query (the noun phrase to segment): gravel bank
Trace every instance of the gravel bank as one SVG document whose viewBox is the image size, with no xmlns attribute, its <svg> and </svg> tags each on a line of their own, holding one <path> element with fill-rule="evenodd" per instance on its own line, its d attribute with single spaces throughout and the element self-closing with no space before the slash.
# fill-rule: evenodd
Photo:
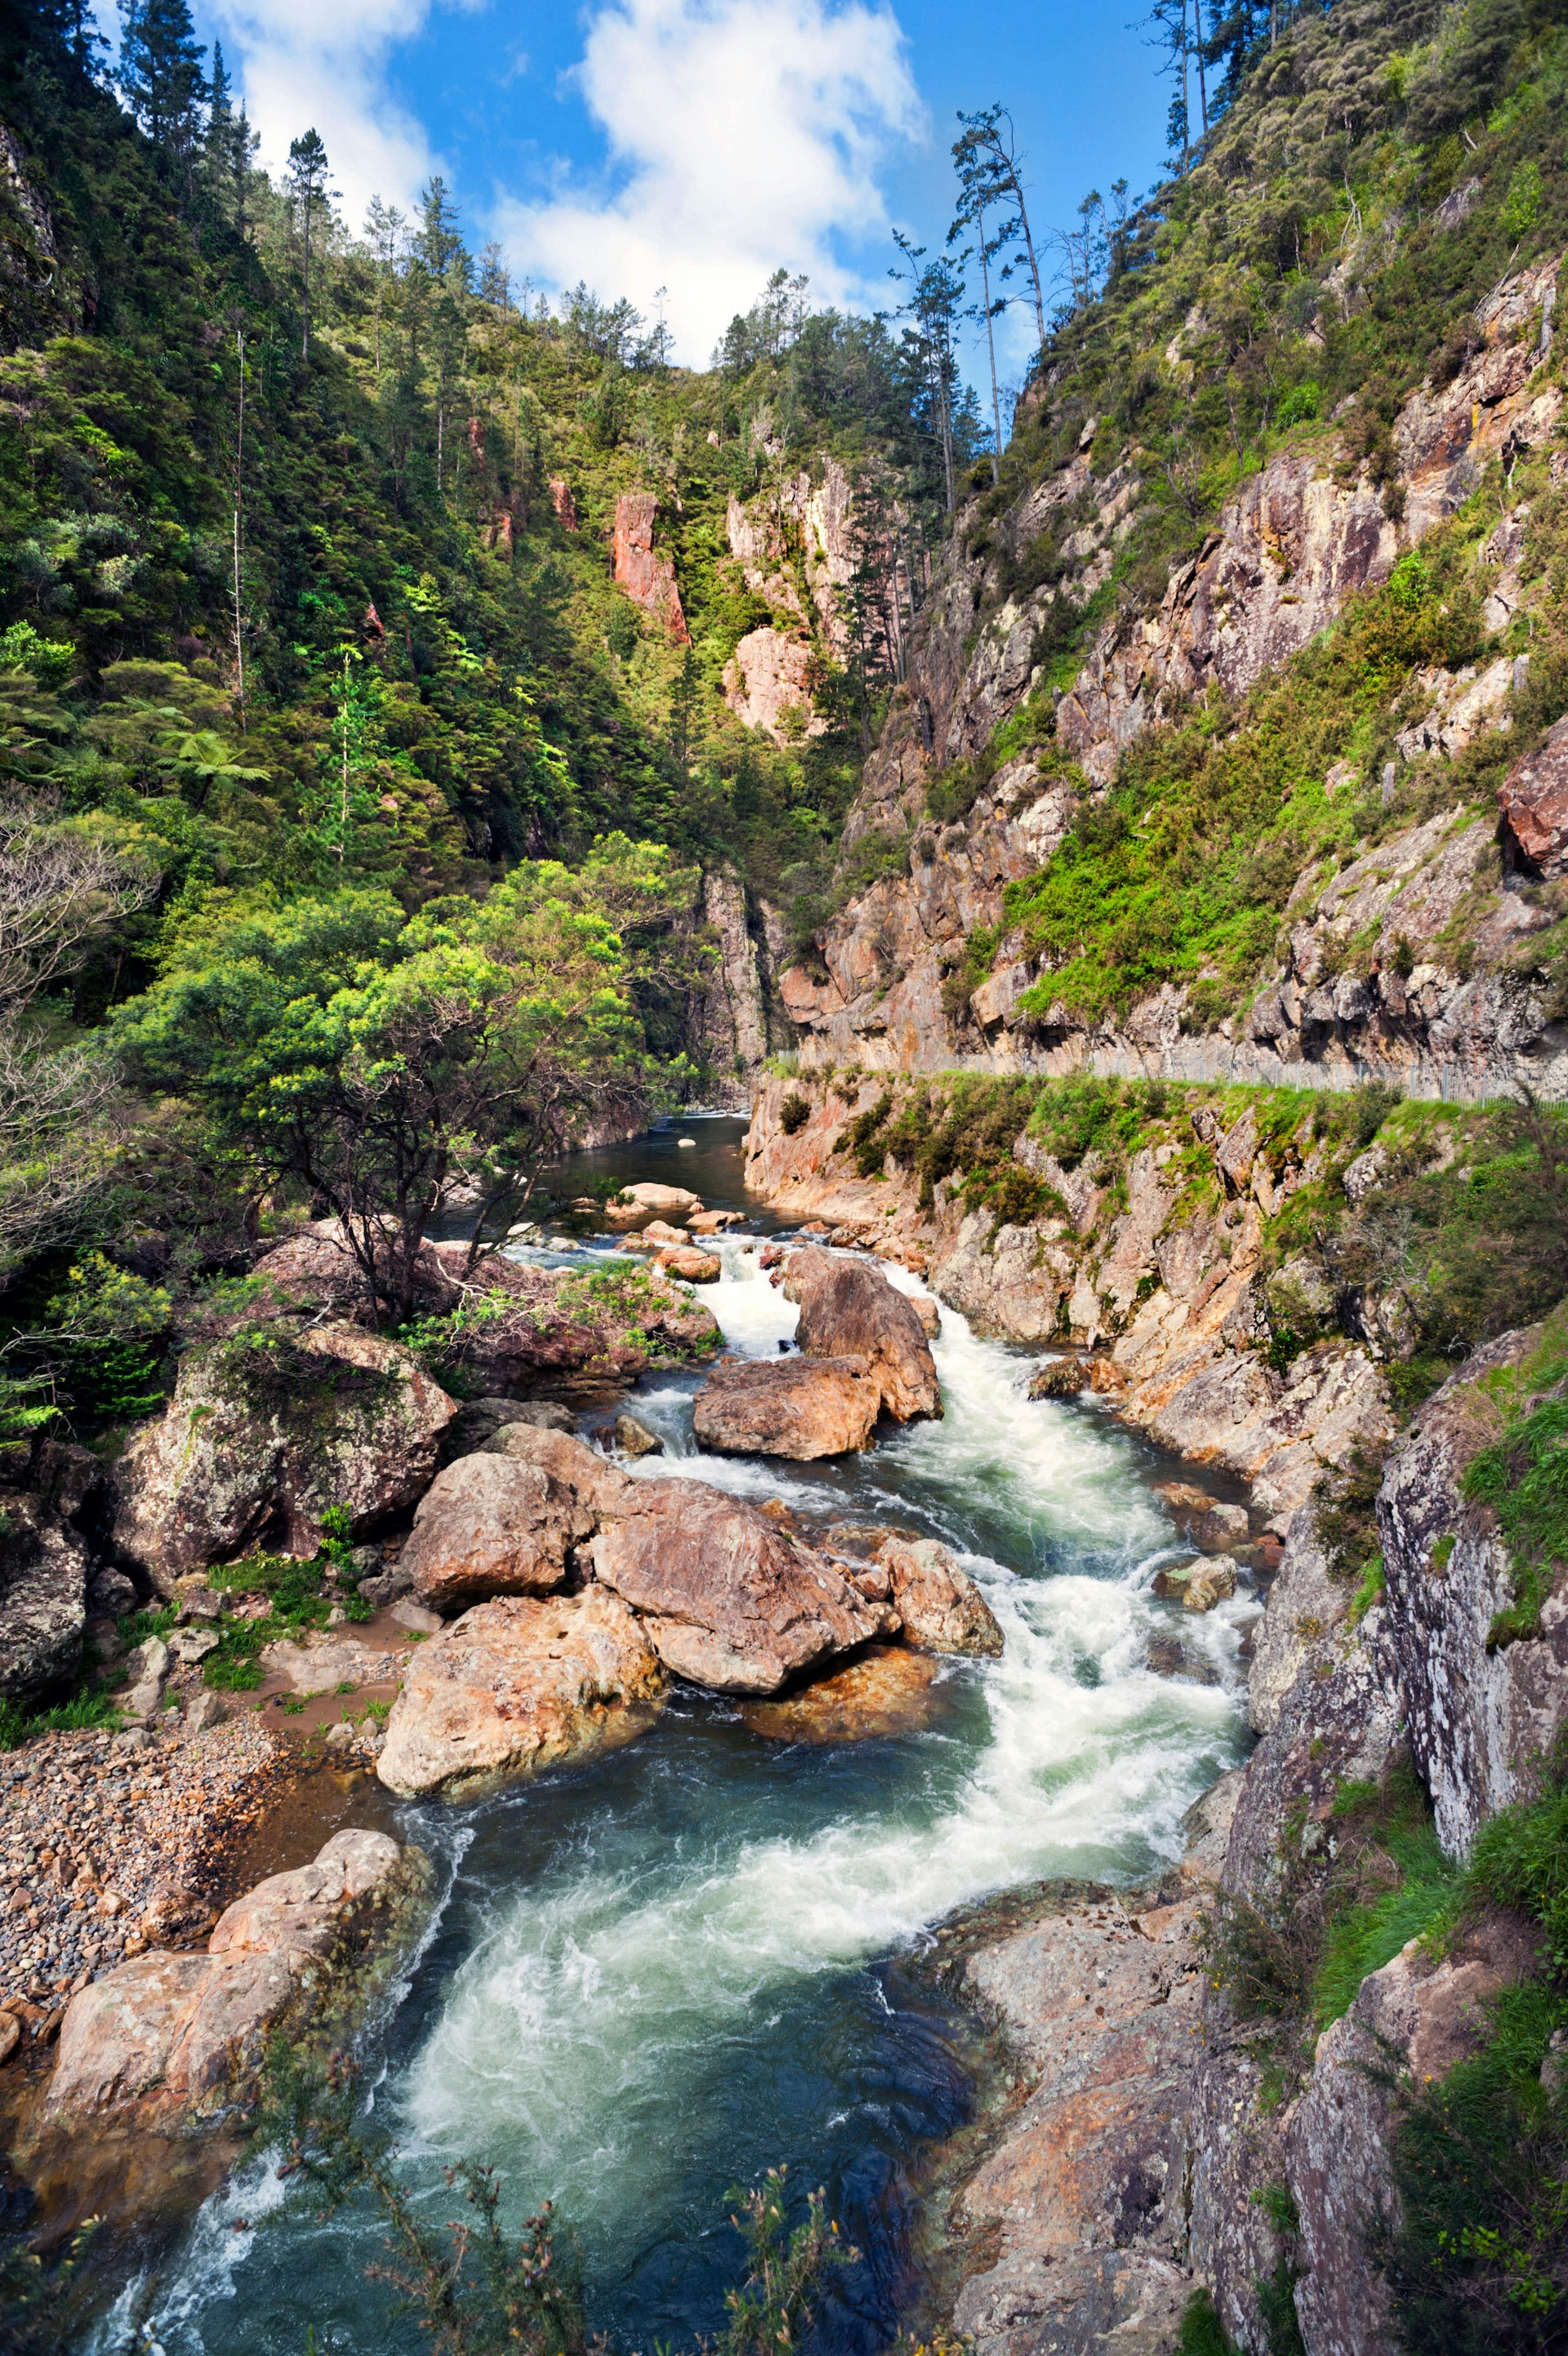
<svg viewBox="0 0 1568 2356">
<path fill-rule="evenodd" d="M 70 1993 L 145 1946 L 181 1944 L 200 1933 L 214 1914 L 228 1855 L 295 1768 L 295 1748 L 249 1714 L 204 1730 L 128 1748 L 127 1738 L 99 1730 L 47 1734 L 0 1758 L 0 2005 L 59 2006 Z"/>
</svg>

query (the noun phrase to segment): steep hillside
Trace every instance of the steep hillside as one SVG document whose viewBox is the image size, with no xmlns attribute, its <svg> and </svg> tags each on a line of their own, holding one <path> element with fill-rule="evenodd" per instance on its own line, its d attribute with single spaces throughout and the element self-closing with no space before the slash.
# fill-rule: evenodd
<svg viewBox="0 0 1568 2356">
<path fill-rule="evenodd" d="M 759 904 L 830 857 L 923 587 L 939 513 L 918 362 L 885 327 L 811 310 L 800 284 L 779 282 L 729 333 L 722 365 L 703 375 L 670 367 L 659 332 L 580 289 L 562 316 L 518 309 L 495 256 L 472 260 L 438 181 L 413 222 L 381 209 L 361 242 L 318 196 L 267 181 L 217 116 L 188 141 L 145 135 L 42 7 L 6 16 L 0 157 L 0 595 L 7 767 L 79 810 L 111 810 L 158 877 L 150 906 L 102 935 L 76 992 L 79 1016 L 136 986 L 162 916 L 190 891 L 389 884 L 409 905 L 486 882 L 523 855 L 577 855 L 608 829 L 659 842 L 710 877 L 705 915 L 754 946 L 654 1031 L 724 1076 L 762 1051 L 768 930 Z"/>
<path fill-rule="evenodd" d="M 1060 327 L 1023 408 L 999 486 L 969 499 L 846 829 L 835 912 L 782 986 L 810 1062 L 849 1058 L 875 1069 L 1085 1070 L 1339 1086 L 1379 1076 L 1426 1094 L 1493 1095 L 1519 1077 L 1556 1092 L 1563 1077 L 1564 751 L 1552 726 L 1568 703 L 1568 649 L 1562 621 L 1568 498 L 1556 294 L 1568 217 L 1560 118 L 1568 56 L 1559 9 L 1490 0 L 1446 10 L 1380 3 L 1305 15 L 1262 59 L 1198 164 L 1122 232 L 1104 291 Z"/>
</svg>

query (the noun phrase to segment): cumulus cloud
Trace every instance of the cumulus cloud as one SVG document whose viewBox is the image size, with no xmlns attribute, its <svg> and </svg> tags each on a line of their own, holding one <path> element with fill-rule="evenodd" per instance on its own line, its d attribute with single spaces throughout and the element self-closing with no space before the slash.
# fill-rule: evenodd
<svg viewBox="0 0 1568 2356">
<path fill-rule="evenodd" d="M 262 160 L 274 167 L 285 162 L 291 140 L 311 125 L 320 132 L 349 220 L 357 226 L 372 193 L 406 207 L 435 165 L 425 129 L 390 98 L 385 82 L 386 59 L 393 47 L 421 31 L 429 14 L 430 0 L 335 0 L 325 9 L 318 0 L 217 0 L 207 19 L 220 38 L 262 143 Z"/>
<path fill-rule="evenodd" d="M 501 198 L 495 224 L 520 273 L 560 288 L 584 279 L 607 298 L 626 294 L 646 308 L 655 289 L 668 287 L 665 314 L 682 359 L 702 362 L 732 315 L 747 307 L 776 267 L 808 273 L 818 298 L 851 302 L 865 291 L 853 268 L 854 244 L 886 233 L 887 220 L 876 174 L 894 145 L 919 135 L 924 121 L 897 21 L 888 7 L 854 0 L 610 0 L 593 18 L 575 81 L 609 150 L 603 181 L 587 188 L 564 170 L 544 199 Z"/>
</svg>

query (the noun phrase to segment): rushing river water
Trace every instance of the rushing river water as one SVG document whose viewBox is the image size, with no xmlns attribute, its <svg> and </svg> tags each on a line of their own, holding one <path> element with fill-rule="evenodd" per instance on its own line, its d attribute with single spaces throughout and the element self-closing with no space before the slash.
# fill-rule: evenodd
<svg viewBox="0 0 1568 2356">
<path fill-rule="evenodd" d="M 1241 1724 L 1238 1631 L 1254 1607 L 1240 1601 L 1195 1623 L 1151 1598 L 1153 1572 L 1176 1547 L 1141 1446 L 1093 1407 L 1026 1400 L 1027 1358 L 977 1337 L 948 1309 L 935 1347 L 945 1419 L 883 1437 L 874 1452 L 828 1467 L 703 1456 L 690 1437 L 694 1376 L 650 1376 L 631 1402 L 667 1445 L 640 1472 L 691 1475 L 759 1499 L 780 1495 L 806 1516 L 894 1520 L 944 1538 L 981 1582 L 1007 1638 L 1000 1661 L 945 1663 L 929 1721 L 918 1733 L 831 1747 L 766 1740 L 723 1700 L 681 1693 L 649 1736 L 597 1763 L 464 1805 L 409 1804 L 400 1824 L 440 1862 L 446 1895 L 439 1918 L 378 2041 L 374 2115 L 395 2130 L 435 2222 L 456 2212 L 440 2166 L 461 2155 L 498 2164 L 515 2205 L 551 2196 L 579 2231 L 596 2322 L 641 2350 L 717 2329 L 738 2245 L 725 2220 L 725 2189 L 783 2159 L 801 2189 L 820 2182 L 865 2259 L 838 2283 L 821 2343 L 850 2352 L 885 2346 L 911 2289 L 907 2169 L 922 2147 L 961 2123 L 970 2096 L 952 2018 L 906 1961 L 925 1926 L 961 1902 L 1043 1874 L 1135 1879 L 1178 1850 L 1183 1812 L 1239 1751 Z M 266 2168 L 253 2168 L 199 2216 L 156 2288 L 150 2336 L 173 2356 L 300 2356 L 313 2325 L 317 2348 L 367 2355 L 421 2344 L 362 2272 L 379 2240 L 362 2210 L 323 2223 L 284 2199 Z M 738 1121 L 688 1122 L 698 1149 L 680 1151 L 673 1132 L 576 1160 L 565 1176 L 681 1176 L 714 1205 L 742 1206 Z M 773 1356 L 796 1319 L 740 1239 L 725 1241 L 723 1280 L 704 1292 L 733 1349 Z M 1205 1682 L 1155 1675 L 1148 1644 L 1178 1633 Z M 94 2349 L 131 2347 L 129 2294 Z"/>
</svg>

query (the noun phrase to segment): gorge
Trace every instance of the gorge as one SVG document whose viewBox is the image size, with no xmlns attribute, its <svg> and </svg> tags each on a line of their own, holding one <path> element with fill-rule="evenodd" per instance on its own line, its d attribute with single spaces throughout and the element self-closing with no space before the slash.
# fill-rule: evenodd
<svg viewBox="0 0 1568 2356">
<path fill-rule="evenodd" d="M 0 29 L 0 2340 L 20 2355 L 718 2345 L 985 2356 L 1544 2356 L 1564 2334 L 1567 2127 L 1568 457 L 1558 291 L 1568 236 L 1568 28 L 1554 0 L 1364 0 L 1181 12 L 1172 58 L 1211 73 L 1156 189 L 1087 199 L 1050 325 L 1000 107 L 961 118 L 960 198 L 1015 204 L 1043 334 L 1005 435 L 957 379 L 958 264 L 912 250 L 897 319 L 816 306 L 782 268 L 696 369 L 625 301 L 518 299 L 499 247 L 471 255 L 438 177 L 402 227 L 339 219 L 307 142 L 270 178 L 180 3 L 135 36 L 187 76 L 176 112 L 101 70 L 81 20 L 27 0 Z"/>
</svg>

